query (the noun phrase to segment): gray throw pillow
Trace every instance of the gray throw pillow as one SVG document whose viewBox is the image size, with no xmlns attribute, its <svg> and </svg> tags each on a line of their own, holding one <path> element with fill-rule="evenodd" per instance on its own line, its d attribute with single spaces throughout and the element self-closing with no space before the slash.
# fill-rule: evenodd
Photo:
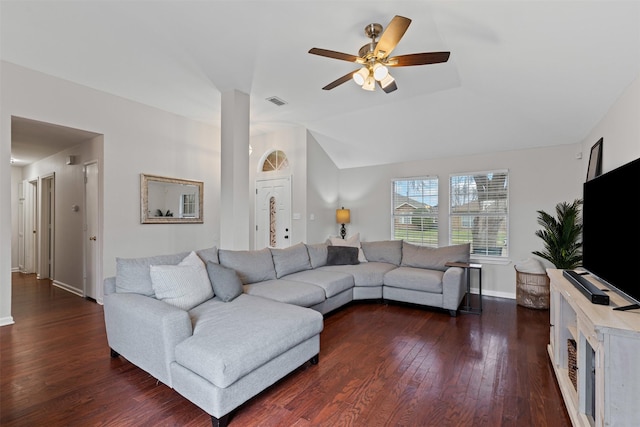
<svg viewBox="0 0 640 427">
<path fill-rule="evenodd" d="M 288 248 L 280 249 L 272 248 L 270 249 L 272 256 L 277 278 L 278 278 L 301 271 L 311 269 L 311 265 L 308 252 L 306 247 L 303 243 L 299 243 Z"/>
<path fill-rule="evenodd" d="M 216 262 L 208 261 L 206 266 L 210 281 L 212 285 L 215 295 L 220 299 L 225 302 L 231 301 L 243 293 L 243 285 L 235 270 L 222 266 Z"/>
<path fill-rule="evenodd" d="M 360 263 L 358 259 L 359 248 L 355 247 L 345 246 L 336 246 L 330 245 L 327 249 L 327 261 L 326 265 L 355 265 Z"/>
</svg>

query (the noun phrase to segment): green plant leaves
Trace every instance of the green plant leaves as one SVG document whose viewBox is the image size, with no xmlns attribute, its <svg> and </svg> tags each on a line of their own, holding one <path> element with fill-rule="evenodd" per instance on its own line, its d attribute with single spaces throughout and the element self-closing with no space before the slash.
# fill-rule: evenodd
<svg viewBox="0 0 640 427">
<path fill-rule="evenodd" d="M 537 211 L 538 215 L 537 223 L 543 228 L 535 232 L 535 235 L 541 238 L 544 243 L 544 251 L 532 251 L 533 254 L 549 261 L 557 268 L 562 269 L 572 269 L 581 265 L 582 259 L 582 226 L 581 211 L 582 199 L 576 199 L 572 203 L 564 202 L 556 204 L 556 217 L 553 216 L 542 210 Z"/>
</svg>

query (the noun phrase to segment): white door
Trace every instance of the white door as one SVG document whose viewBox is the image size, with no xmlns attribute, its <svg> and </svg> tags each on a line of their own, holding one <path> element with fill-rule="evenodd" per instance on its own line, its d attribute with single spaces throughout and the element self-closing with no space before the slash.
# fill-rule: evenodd
<svg viewBox="0 0 640 427">
<path fill-rule="evenodd" d="M 265 247 L 284 248 L 291 246 L 292 235 L 291 230 L 291 177 L 277 179 L 263 180 L 256 181 L 256 213 L 255 222 L 256 226 L 255 241 L 255 248 L 260 249 Z"/>
<path fill-rule="evenodd" d="M 97 287 L 98 281 L 97 272 L 99 247 L 98 240 L 98 167 L 97 163 L 92 163 L 85 166 L 85 202 L 86 206 L 85 211 L 85 257 L 84 286 L 85 297 L 89 297 L 97 301 L 98 297 Z"/>
<path fill-rule="evenodd" d="M 25 218 L 26 220 L 25 206 L 24 187 L 29 184 L 25 182 L 20 182 L 18 185 L 18 269 L 21 273 L 25 271 Z"/>
<path fill-rule="evenodd" d="M 24 268 L 22 271 L 25 273 L 35 273 L 37 264 L 37 232 L 38 228 L 37 224 L 38 210 L 37 203 L 38 183 L 36 179 L 33 181 L 23 181 L 23 190 L 25 191 L 24 220 Z"/>
<path fill-rule="evenodd" d="M 38 243 L 38 270 L 36 271 L 38 279 L 54 279 L 55 233 L 55 175 L 53 174 L 41 178 L 39 188 L 40 192 L 39 197 L 39 212 Z"/>
</svg>

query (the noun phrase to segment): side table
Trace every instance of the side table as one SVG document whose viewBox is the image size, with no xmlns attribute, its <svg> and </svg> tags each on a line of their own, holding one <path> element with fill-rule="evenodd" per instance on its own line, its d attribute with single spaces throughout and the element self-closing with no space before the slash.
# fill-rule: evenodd
<svg viewBox="0 0 640 427">
<path fill-rule="evenodd" d="M 453 262 L 447 262 L 444 266 L 451 267 L 458 267 L 464 269 L 466 278 L 466 283 L 467 287 L 464 306 L 460 310 L 461 313 L 480 314 L 482 313 L 482 264 L 475 263 Z M 479 307 L 475 308 L 471 306 L 470 298 L 471 290 L 470 285 L 471 283 L 470 270 L 474 270 L 478 271 L 479 297 Z"/>
</svg>

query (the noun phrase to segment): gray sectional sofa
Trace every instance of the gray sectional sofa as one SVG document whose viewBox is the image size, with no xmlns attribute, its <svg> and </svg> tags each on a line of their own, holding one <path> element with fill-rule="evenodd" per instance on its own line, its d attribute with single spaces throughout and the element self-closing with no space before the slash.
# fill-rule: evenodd
<svg viewBox="0 0 640 427">
<path fill-rule="evenodd" d="M 116 276 L 104 280 L 104 315 L 109 346 L 113 357 L 121 355 L 185 397 L 211 415 L 213 426 L 226 426 L 231 412 L 246 401 L 305 363 L 318 364 L 323 315 L 356 300 L 385 300 L 406 302 L 444 309 L 454 316 L 467 290 L 462 268 L 444 266 L 447 261 L 469 262 L 469 244 L 435 248 L 421 247 L 402 241 L 361 242 L 361 248 L 328 244 L 298 244 L 289 248 L 236 251 L 212 248 L 198 251 L 144 258 L 116 260 Z"/>
</svg>

